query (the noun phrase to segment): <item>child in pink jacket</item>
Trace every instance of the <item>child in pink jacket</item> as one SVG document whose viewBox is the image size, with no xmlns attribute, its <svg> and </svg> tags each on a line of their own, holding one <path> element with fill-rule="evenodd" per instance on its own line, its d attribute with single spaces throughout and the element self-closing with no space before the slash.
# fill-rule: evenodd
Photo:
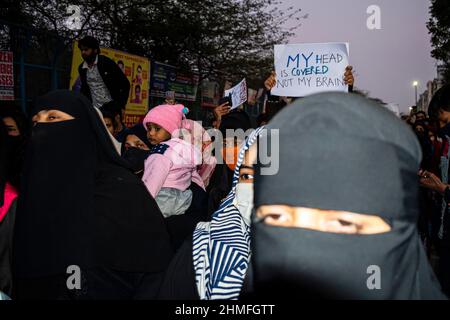
<svg viewBox="0 0 450 320">
<path fill-rule="evenodd" d="M 150 143 L 155 146 L 151 150 L 150 155 L 145 162 L 144 174 L 142 179 L 149 191 L 155 199 L 162 213 L 166 218 L 171 216 L 184 214 L 191 204 L 192 200 L 192 193 L 189 189 L 192 181 L 205 190 L 204 182 L 197 171 L 197 166 L 202 164 L 202 156 L 201 151 L 192 144 L 178 138 L 180 129 L 182 128 L 183 121 L 188 110 L 182 105 L 160 105 L 150 110 L 142 122 L 147 131 L 147 136 Z"/>
</svg>

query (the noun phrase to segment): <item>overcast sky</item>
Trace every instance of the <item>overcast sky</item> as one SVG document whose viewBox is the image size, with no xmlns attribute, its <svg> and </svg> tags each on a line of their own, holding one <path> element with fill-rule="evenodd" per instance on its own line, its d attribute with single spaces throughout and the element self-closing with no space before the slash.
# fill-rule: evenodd
<svg viewBox="0 0 450 320">
<path fill-rule="evenodd" d="M 291 6 L 302 9 L 303 14 L 309 14 L 308 18 L 302 21 L 302 25 L 296 32 L 290 43 L 312 42 L 350 42 L 350 60 L 357 73 L 356 86 L 360 89 L 369 91 L 371 96 L 379 98 L 388 103 L 396 103 L 400 105 L 400 111 L 406 111 L 411 106 L 415 104 L 413 82 L 417 79 L 420 83 L 419 93 L 424 92 L 426 83 L 436 77 L 436 70 L 435 61 L 430 54 L 431 49 L 430 38 L 426 25 L 429 18 L 429 0 L 280 0 L 284 8 Z M 378 5 L 381 10 L 381 30 L 368 30 L 366 23 L 369 16 L 366 12 L 369 5 Z"/>
</svg>

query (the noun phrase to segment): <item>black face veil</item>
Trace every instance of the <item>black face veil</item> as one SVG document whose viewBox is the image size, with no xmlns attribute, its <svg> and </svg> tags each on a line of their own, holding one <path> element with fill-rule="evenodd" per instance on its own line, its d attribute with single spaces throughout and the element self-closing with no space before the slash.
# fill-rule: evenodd
<svg viewBox="0 0 450 320">
<path fill-rule="evenodd" d="M 4 193 L 7 180 L 7 176 L 8 164 L 9 153 L 7 139 L 7 133 L 6 128 L 2 122 L 0 124 L 0 207 L 3 206 L 4 202 Z"/>
<path fill-rule="evenodd" d="M 125 143 L 122 146 L 122 156 L 129 164 L 128 166 L 132 169 L 134 173 L 138 174 L 142 174 L 144 170 L 145 165 L 145 161 L 150 154 L 150 150 L 145 150 L 135 147 L 131 147 L 126 150 Z M 130 129 L 124 139 L 124 143 L 129 135 L 136 135 L 149 149 L 153 148 L 147 138 L 147 132 L 141 122 Z"/>
<path fill-rule="evenodd" d="M 15 247 L 15 268 L 17 277 L 35 277 L 64 274 L 68 266 L 75 265 L 82 267 L 109 267 L 119 271 L 142 272 L 158 272 L 164 269 L 171 256 L 171 249 L 163 218 L 154 200 L 149 194 L 142 182 L 129 171 L 126 163 L 117 152 L 99 115 L 86 98 L 80 94 L 65 90 L 59 90 L 38 98 L 32 116 L 43 110 L 58 110 L 74 116 L 73 120 L 51 123 L 37 123 L 33 128 L 27 151 L 16 222 Z"/>
<path fill-rule="evenodd" d="M 255 208 L 264 205 L 281 205 L 342 211 L 379 216 L 391 225 L 391 231 L 383 234 L 367 235 L 352 235 L 328 233 L 297 228 L 272 227 L 262 222 L 254 222 L 252 233 L 254 287 L 256 294 L 293 297 L 355 299 L 431 299 L 444 297 L 429 266 L 416 229 L 418 214 L 417 198 L 418 184 L 417 173 L 421 159 L 420 145 L 410 129 L 386 109 L 360 96 L 334 93 L 326 93 L 305 98 L 284 109 L 267 127 L 269 144 L 260 143 L 260 154 L 267 154 L 270 143 L 279 143 L 279 169 L 276 175 L 262 175 L 263 170 L 269 165 L 257 164 L 255 180 Z"/>
</svg>

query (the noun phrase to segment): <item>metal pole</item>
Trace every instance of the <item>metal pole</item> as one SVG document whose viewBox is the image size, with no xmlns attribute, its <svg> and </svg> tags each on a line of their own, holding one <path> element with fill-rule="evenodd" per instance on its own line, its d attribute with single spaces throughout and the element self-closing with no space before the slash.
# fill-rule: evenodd
<svg viewBox="0 0 450 320">
<path fill-rule="evenodd" d="M 25 73 L 24 58 L 24 54 L 23 51 L 20 55 L 19 62 L 20 60 L 19 67 L 19 74 L 20 84 L 19 88 L 20 96 L 20 102 L 22 111 L 26 114 L 26 101 L 25 82 Z"/>
<path fill-rule="evenodd" d="M 28 31 L 25 36 L 25 40 L 22 40 L 20 43 L 21 49 L 19 61 L 19 66 L 20 88 L 19 86 L 20 94 L 20 102 L 22 110 L 26 115 L 27 113 L 27 109 L 26 88 L 26 82 L 25 61 L 25 56 L 28 48 L 28 44 L 32 35 Z"/>
<path fill-rule="evenodd" d="M 418 88 L 416 87 L 418 87 L 416 84 L 415 89 L 415 104 L 417 108 L 418 105 Z"/>
</svg>

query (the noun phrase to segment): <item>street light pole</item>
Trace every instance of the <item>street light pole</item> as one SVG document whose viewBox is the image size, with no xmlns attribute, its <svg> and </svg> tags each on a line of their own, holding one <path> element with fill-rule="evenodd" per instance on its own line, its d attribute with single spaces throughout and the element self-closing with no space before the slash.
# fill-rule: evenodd
<svg viewBox="0 0 450 320">
<path fill-rule="evenodd" d="M 418 81 L 414 81 L 413 84 L 413 85 L 415 89 L 415 105 L 417 109 L 418 106 L 418 85 L 419 85 Z"/>
<path fill-rule="evenodd" d="M 417 93 L 418 89 L 416 85 L 415 87 L 415 104 L 417 107 L 418 101 L 418 91 Z"/>
</svg>

